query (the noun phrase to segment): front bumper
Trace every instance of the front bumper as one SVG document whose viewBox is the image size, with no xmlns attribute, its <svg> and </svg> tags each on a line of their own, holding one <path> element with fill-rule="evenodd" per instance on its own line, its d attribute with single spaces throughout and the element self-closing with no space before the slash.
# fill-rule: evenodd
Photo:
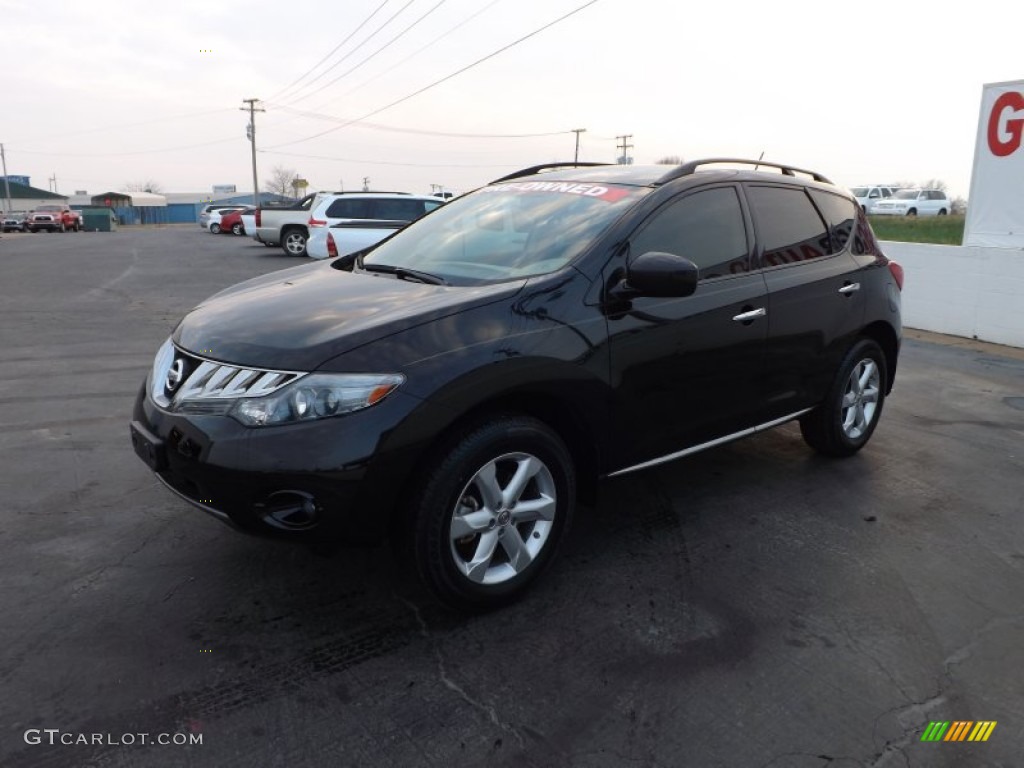
<svg viewBox="0 0 1024 768">
<path fill-rule="evenodd" d="M 372 408 L 338 417 L 274 427 L 247 428 L 228 416 L 181 415 L 160 409 L 147 396 L 144 386 L 137 399 L 130 431 L 135 452 L 170 490 L 201 510 L 244 531 L 306 541 L 318 545 L 342 542 L 367 543 L 379 541 L 386 533 L 388 521 L 413 468 L 420 447 L 385 439 L 421 401 L 397 391 Z"/>
</svg>

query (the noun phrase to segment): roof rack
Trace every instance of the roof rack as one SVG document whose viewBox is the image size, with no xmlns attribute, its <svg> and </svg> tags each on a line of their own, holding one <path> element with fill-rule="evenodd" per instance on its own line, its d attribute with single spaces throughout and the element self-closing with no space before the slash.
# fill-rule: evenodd
<svg viewBox="0 0 1024 768">
<path fill-rule="evenodd" d="M 797 173 L 808 175 L 818 182 L 832 184 L 828 178 L 816 172 L 792 166 L 760 160 L 754 160 L 735 158 L 709 158 L 685 163 L 676 167 L 657 180 L 656 185 L 664 184 L 681 177 L 693 174 L 701 166 L 710 164 L 729 163 L 757 166 L 766 166 L 779 169 L 783 175 L 793 176 Z"/>
<path fill-rule="evenodd" d="M 490 183 L 498 183 L 536 174 L 544 170 L 558 168 L 589 167 L 610 165 L 609 163 L 591 162 L 559 162 L 538 165 L 523 169 L 495 180 Z"/>
<path fill-rule="evenodd" d="M 351 195 L 374 194 L 411 195 L 415 193 L 383 190 L 358 190 L 338 191 L 320 190 L 319 192 L 313 194 L 330 195 Z"/>
</svg>

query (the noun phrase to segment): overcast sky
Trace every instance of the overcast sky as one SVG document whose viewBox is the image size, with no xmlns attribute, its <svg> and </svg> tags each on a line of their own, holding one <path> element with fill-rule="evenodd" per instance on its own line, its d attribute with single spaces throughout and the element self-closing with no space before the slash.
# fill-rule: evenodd
<svg viewBox="0 0 1024 768">
<path fill-rule="evenodd" d="M 580 160 L 614 162 L 617 136 L 631 133 L 629 154 L 642 164 L 667 155 L 763 157 L 817 170 L 842 185 L 943 179 L 954 196 L 968 193 L 982 83 L 1024 79 L 1024 7 L 1016 3 L 980 1 L 953 5 L 893 0 L 879 3 L 720 1 L 694 4 L 671 0 L 598 0 L 553 26 L 422 93 L 390 106 L 586 4 L 586 0 L 308 0 L 231 2 L 179 0 L 161 3 L 0 0 L 3 59 L 0 128 L 9 173 L 31 176 L 32 185 L 46 189 L 53 175 L 60 193 L 108 191 L 152 179 L 168 192 L 208 192 L 214 184 L 235 184 L 242 193 L 253 187 L 242 99 L 260 97 L 267 112 L 257 114 L 257 161 L 262 180 L 276 165 L 295 170 L 315 189 L 360 189 L 366 176 L 375 189 L 429 192 L 431 183 L 465 191 L 522 166 L 573 158 L 575 128 L 582 128 Z"/>
</svg>

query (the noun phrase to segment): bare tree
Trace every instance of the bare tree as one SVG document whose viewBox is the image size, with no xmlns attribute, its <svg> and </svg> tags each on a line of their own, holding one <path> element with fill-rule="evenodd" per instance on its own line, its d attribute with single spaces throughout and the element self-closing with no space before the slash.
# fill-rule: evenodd
<svg viewBox="0 0 1024 768">
<path fill-rule="evenodd" d="M 157 194 L 162 193 L 163 189 L 160 183 L 152 179 L 125 184 L 124 189 L 128 192 L 143 192 Z"/>
<path fill-rule="evenodd" d="M 292 189 L 292 182 L 298 175 L 296 170 L 284 167 L 279 165 L 274 167 L 271 171 L 268 179 L 264 180 L 264 191 L 270 193 L 279 195 L 283 197 L 290 197 Z"/>
<path fill-rule="evenodd" d="M 665 156 L 657 160 L 655 164 L 674 165 L 681 165 L 684 161 L 682 157 L 677 155 L 671 155 L 669 156 Z"/>
<path fill-rule="evenodd" d="M 965 214 L 967 209 L 968 200 L 961 196 L 954 198 L 951 202 L 951 212 L 955 214 Z"/>
<path fill-rule="evenodd" d="M 928 179 L 921 185 L 923 189 L 928 189 L 945 191 L 947 190 L 947 186 L 945 182 L 939 179 Z"/>
</svg>

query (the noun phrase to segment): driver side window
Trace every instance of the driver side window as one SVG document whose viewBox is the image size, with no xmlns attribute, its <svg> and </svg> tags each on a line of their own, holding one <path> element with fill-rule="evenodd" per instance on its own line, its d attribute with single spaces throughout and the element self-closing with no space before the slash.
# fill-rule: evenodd
<svg viewBox="0 0 1024 768">
<path fill-rule="evenodd" d="M 700 270 L 699 279 L 703 280 L 747 272 L 749 249 L 742 211 L 736 190 L 732 187 L 718 187 L 697 192 L 678 199 L 659 209 L 631 239 L 630 252 L 634 257 L 650 251 L 667 252 L 690 259 Z"/>
</svg>

